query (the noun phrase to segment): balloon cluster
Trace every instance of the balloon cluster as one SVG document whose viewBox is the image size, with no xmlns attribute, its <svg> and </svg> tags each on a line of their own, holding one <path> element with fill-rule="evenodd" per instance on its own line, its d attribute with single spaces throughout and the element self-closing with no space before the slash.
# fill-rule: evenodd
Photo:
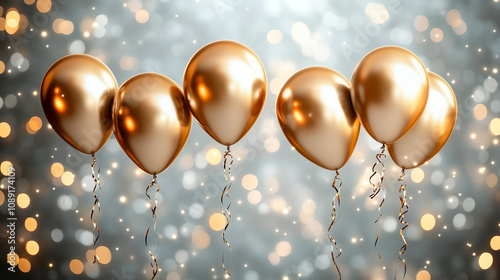
<svg viewBox="0 0 500 280">
<path fill-rule="evenodd" d="M 157 240 L 156 229 L 156 195 L 160 189 L 156 179 L 158 174 L 165 170 L 175 159 L 185 145 L 191 130 L 191 113 L 195 117 L 202 128 L 218 142 L 228 147 L 224 157 L 224 175 L 226 179 L 226 185 L 221 196 L 222 206 L 221 210 L 226 218 L 226 226 L 222 235 L 224 243 L 231 249 L 225 235 L 231 216 L 229 210 L 230 204 L 224 207 L 224 196 L 229 197 L 228 192 L 231 186 L 231 173 L 232 156 L 230 152 L 230 146 L 238 142 L 253 126 L 264 106 L 267 89 L 267 81 L 264 67 L 255 53 L 247 47 L 239 43 L 231 41 L 218 41 L 202 47 L 191 59 L 186 68 L 183 83 L 184 90 L 169 78 L 157 73 L 141 73 L 129 79 L 118 88 L 116 80 L 107 66 L 96 58 L 84 54 L 69 55 L 58 60 L 49 68 L 43 79 L 41 87 L 41 101 L 44 112 L 50 124 L 59 136 L 77 150 L 93 156 L 92 173 L 95 184 L 93 194 L 95 199 L 91 214 L 91 218 L 94 228 L 94 248 L 99 237 L 99 230 L 94 214 L 95 206 L 100 209 L 99 196 L 95 192 L 98 187 L 100 191 L 99 170 L 95 176 L 94 167 L 96 161 L 95 154 L 105 143 L 113 131 L 122 149 L 137 166 L 154 177 L 146 190 L 146 194 L 150 201 L 153 222 L 146 231 L 145 243 L 150 255 L 154 278 L 159 270 L 155 255 L 156 251 L 150 250 L 148 244 L 148 233 L 153 230 Z M 232 266 L 227 269 L 223 258 L 222 264 L 227 276 L 231 276 Z M 156 192 L 153 200 L 147 192 L 156 185 Z M 99 257 L 94 254 L 94 262 Z"/>
<path fill-rule="evenodd" d="M 254 124 L 263 108 L 267 90 L 267 81 L 264 67 L 255 53 L 244 45 L 231 41 L 217 41 L 202 47 L 190 60 L 185 70 L 182 88 L 169 78 L 158 73 L 142 73 L 129 79 L 119 87 L 111 71 L 99 60 L 87 55 L 71 55 L 61 58 L 48 69 L 41 86 L 41 103 L 48 121 L 59 136 L 74 148 L 93 157 L 92 172 L 95 184 L 94 191 L 95 200 L 91 215 L 94 228 L 94 247 L 100 234 L 94 216 L 95 207 L 100 207 L 96 187 L 100 190 L 99 173 L 94 174 L 95 154 L 105 143 L 113 131 L 120 146 L 133 162 L 143 170 L 153 176 L 151 183 L 145 190 L 150 201 L 153 221 L 146 233 L 146 245 L 150 254 L 154 278 L 158 271 L 155 253 L 148 248 L 148 234 L 151 229 L 156 233 L 156 193 L 154 201 L 147 192 L 153 187 L 160 192 L 156 177 L 172 163 L 185 145 L 191 129 L 191 114 L 212 138 L 227 148 L 224 157 L 224 175 L 227 183 L 221 195 L 221 211 L 227 219 L 222 236 L 224 242 L 231 251 L 225 236 L 231 217 L 229 209 L 231 203 L 225 204 L 231 184 L 231 167 L 233 160 L 230 147 L 242 139 Z M 336 208 L 340 203 L 340 186 L 339 169 L 347 163 L 356 145 L 361 125 L 374 139 L 382 144 L 382 152 L 377 155 L 377 159 L 370 182 L 374 188 L 373 198 L 382 190 L 383 170 L 374 184 L 371 180 L 377 174 L 376 167 L 384 163 L 386 146 L 395 163 L 403 169 L 400 180 L 404 182 L 404 170 L 419 166 L 433 157 L 444 145 L 451 134 L 456 120 L 457 106 L 453 91 L 443 78 L 428 71 L 414 54 L 400 47 L 388 46 L 371 51 L 358 64 L 350 82 L 339 73 L 327 67 L 309 67 L 296 72 L 284 83 L 277 97 L 276 114 L 284 134 L 293 147 L 304 157 L 323 168 L 336 171 L 333 187 L 337 193 L 332 201 L 332 220 L 327 232 L 332 245 L 332 257 L 336 270 L 340 272 L 335 260 L 334 249 L 342 252 L 329 232 L 339 216 Z M 407 225 L 403 217 L 407 211 L 405 182 L 400 189 L 400 223 L 405 224 L 400 234 L 404 244 L 400 251 L 400 257 L 407 248 L 402 231 Z M 222 265 L 227 275 L 231 277 L 232 266 L 226 269 L 223 254 Z"/>
<path fill-rule="evenodd" d="M 403 231 L 408 225 L 403 216 L 408 210 L 403 170 L 418 167 L 426 162 L 439 152 L 451 135 L 457 116 L 457 103 L 453 91 L 447 82 L 435 73 L 428 72 L 416 55 L 402 47 L 386 46 L 374 50 L 366 55 L 359 63 L 354 71 L 350 84 L 340 73 L 325 67 L 309 67 L 296 72 L 285 82 L 278 95 L 276 105 L 277 118 L 284 134 L 293 147 L 306 158 L 321 167 L 336 171 L 337 175 L 332 186 L 337 193 L 332 202 L 333 210 L 329 233 L 338 216 L 335 205 L 340 203 L 339 190 L 336 185 L 340 168 L 345 165 L 354 150 L 359 134 L 361 124 L 372 138 L 382 144 L 382 152 L 377 155 L 377 163 L 372 167 L 373 174 L 370 178 L 370 182 L 374 188 L 372 199 L 382 190 L 384 194 L 379 210 L 385 199 L 385 192 L 382 187 L 386 144 L 389 153 L 396 164 L 402 168 L 400 194 L 401 206 L 398 218 L 403 227 L 399 233 L 404 244 L 399 251 L 399 258 L 403 261 L 406 274 L 406 263 L 402 257 L 407 247 Z M 335 240 L 329 235 L 332 246 L 332 258 L 339 275 L 333 251 L 338 248 Z M 378 173 L 378 182 L 371 183 Z M 377 169 L 380 164 L 382 172 Z"/>
</svg>

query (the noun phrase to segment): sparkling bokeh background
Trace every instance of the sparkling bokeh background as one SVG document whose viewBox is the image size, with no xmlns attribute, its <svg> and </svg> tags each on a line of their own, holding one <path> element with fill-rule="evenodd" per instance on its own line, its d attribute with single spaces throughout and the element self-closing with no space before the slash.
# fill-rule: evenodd
<svg viewBox="0 0 500 280">
<path fill-rule="evenodd" d="M 347 1 L 268 0 L 264 1 L 220 0 L 130 0 L 120 1 L 21 0 L 0 2 L 0 160 L 2 173 L 0 199 L 1 226 L 7 222 L 7 175 L 9 166 L 16 168 L 17 219 L 17 271 L 14 278 L 3 262 L 0 279 L 144 279 L 151 276 L 149 257 L 144 244 L 144 234 L 152 219 L 144 191 L 151 178 L 130 161 L 112 136 L 97 154 L 101 171 L 101 211 L 98 217 L 101 233 L 97 250 L 101 263 L 92 265 L 92 226 L 90 220 L 92 199 L 91 157 L 77 152 L 57 136 L 45 119 L 39 100 L 39 87 L 45 71 L 58 58 L 73 53 L 85 53 L 98 57 L 110 67 L 120 84 L 133 75 L 144 72 L 159 72 L 182 84 L 182 76 L 188 60 L 200 47 L 215 40 L 230 39 L 244 43 L 257 53 L 266 67 L 269 83 L 269 91 L 264 110 L 254 127 L 233 149 L 236 160 L 233 168 L 234 182 L 231 190 L 233 218 L 227 236 L 233 250 L 235 279 L 337 279 L 329 254 L 330 248 L 326 233 L 330 220 L 333 173 L 317 167 L 294 151 L 281 133 L 274 112 L 275 99 L 281 85 L 292 73 L 307 66 L 320 65 L 331 67 L 349 78 L 358 61 L 373 48 L 390 44 L 402 46 L 416 53 L 430 70 L 444 77 L 454 89 L 459 107 L 457 124 L 450 140 L 440 153 L 426 165 L 407 172 L 410 211 L 406 218 L 410 225 L 406 232 L 408 243 L 408 279 L 500 279 L 500 202 L 499 177 L 500 96 L 498 86 L 500 62 L 500 2 L 496 0 L 474 1 Z M 223 187 L 222 148 L 194 122 L 190 138 L 178 158 L 158 179 L 161 187 L 158 212 L 159 249 L 157 256 L 161 270 L 156 279 L 224 279 L 221 265 L 223 217 L 220 213 L 220 193 Z M 390 279 L 403 268 L 396 255 L 400 246 L 398 220 L 398 169 L 389 158 L 384 186 L 388 193 L 383 209 L 382 232 L 378 247 L 383 259 L 379 262 L 374 243 L 377 233 L 378 201 L 367 198 L 372 190 L 367 181 L 379 147 L 363 130 L 351 160 L 340 172 L 344 182 L 341 192 L 341 217 L 334 229 L 334 236 L 344 251 L 338 260 L 344 279 Z M 2 228 L 0 238 L 2 254 L 7 254 L 7 228 Z"/>
</svg>

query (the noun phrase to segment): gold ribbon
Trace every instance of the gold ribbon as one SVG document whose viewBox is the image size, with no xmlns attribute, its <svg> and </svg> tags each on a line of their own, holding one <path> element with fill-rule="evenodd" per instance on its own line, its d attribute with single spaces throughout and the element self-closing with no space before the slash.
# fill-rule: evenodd
<svg viewBox="0 0 500 280">
<path fill-rule="evenodd" d="M 407 243 L 405 238 L 403 232 L 408 226 L 408 222 L 406 222 L 404 218 L 405 214 L 409 212 L 409 206 L 406 199 L 407 198 L 406 191 L 406 180 L 404 179 L 405 173 L 405 169 L 401 169 L 401 174 L 398 180 L 401 184 L 399 190 L 399 196 L 401 204 L 398 219 L 400 224 L 403 225 L 400 231 L 400 238 L 404 245 L 399 249 L 399 253 L 398 258 L 402 261 L 404 266 L 403 280 L 406 275 L 407 268 L 405 258 L 404 260 L 403 255 L 407 249 Z M 395 278 L 396 280 L 396 275 Z"/>
<path fill-rule="evenodd" d="M 330 241 L 331 245 L 331 255 L 334 267 L 339 275 L 340 279 L 342 279 L 341 273 L 339 268 L 336 262 L 335 258 L 337 258 L 341 255 L 342 251 L 341 247 L 337 247 L 337 243 L 334 238 L 330 234 L 331 230 L 334 225 L 340 217 L 340 212 L 337 212 L 336 207 L 336 203 L 340 208 L 340 190 L 342 185 L 342 181 L 339 176 L 340 174 L 338 170 L 336 170 L 336 175 L 332 184 L 332 188 L 335 190 L 336 194 L 332 200 L 332 204 L 331 221 L 330 225 L 328 228 L 328 237 Z M 334 253 L 334 249 L 340 253 L 335 257 Z M 337 182 L 340 182 L 338 186 L 337 188 Z"/>
<path fill-rule="evenodd" d="M 156 230 L 157 223 L 156 222 L 157 218 L 156 214 L 157 204 L 158 203 L 157 199 L 157 195 L 160 190 L 160 186 L 157 182 L 157 178 L 156 173 L 153 177 L 151 182 L 146 189 L 146 196 L 148 197 L 150 204 L 150 208 L 152 212 L 152 224 L 148 228 L 145 235 L 145 244 L 148 251 L 150 255 L 152 271 L 153 275 L 151 279 L 154 279 L 158 272 L 158 264 L 155 255 L 158 249 L 159 245 L 159 239 Z M 156 248 L 153 253 L 148 246 L 148 236 L 150 231 L 153 226 L 154 234 L 156 238 L 157 244 Z M 154 204 L 151 197 L 148 193 L 149 189 L 155 186 L 156 184 L 157 186 L 156 192 L 154 194 Z"/>
<path fill-rule="evenodd" d="M 225 183 L 226 183 L 221 195 L 221 212 L 225 217 L 226 223 L 222 235 L 222 239 L 224 243 L 229 249 L 230 255 L 232 251 L 230 244 L 226 239 L 225 235 L 230 223 L 231 219 L 231 214 L 229 210 L 231 205 L 231 199 L 228 193 L 232 185 L 231 180 L 231 169 L 233 162 L 233 157 L 231 154 L 230 146 L 227 146 L 227 150 L 225 151 L 224 158 L 224 163 L 223 163 Z M 225 263 L 225 250 L 223 250 L 222 259 L 222 266 L 226 274 L 230 278 L 232 278 L 233 259 L 231 254 L 231 265 L 228 272 Z M 225 195 L 229 201 L 227 207 L 225 206 L 224 199 Z"/>
<path fill-rule="evenodd" d="M 372 170 L 372 174 L 369 179 L 370 184 L 373 186 L 373 193 L 368 196 L 372 199 L 375 198 L 382 190 L 383 197 L 381 202 L 378 207 L 379 216 L 375 222 L 379 224 L 378 234 L 374 245 L 376 249 L 377 244 L 380 237 L 381 229 L 381 225 L 380 220 L 382 216 L 381 211 L 382 206 L 385 201 L 386 193 L 382 185 L 384 177 L 385 171 L 385 167 L 384 163 L 386 158 L 385 151 L 386 147 L 384 143 L 381 147 L 381 152 L 376 155 L 377 162 L 373 165 Z M 376 174 L 379 174 L 379 180 L 373 184 L 372 179 Z M 381 164 L 382 170 L 380 174 L 376 171 L 376 167 Z M 381 260 L 381 256 L 377 249 L 378 258 L 379 256 L 379 261 Z"/>
<path fill-rule="evenodd" d="M 93 245 L 94 249 L 93 258 L 93 263 L 96 263 L 99 258 L 97 255 L 96 250 L 96 245 L 100 235 L 100 231 L 97 225 L 97 219 L 94 217 L 96 205 L 98 209 L 100 212 L 100 203 L 99 199 L 101 190 L 100 179 L 100 166 L 98 169 L 97 176 L 95 175 L 95 171 L 94 167 L 97 161 L 95 155 L 96 154 L 92 154 L 92 158 L 93 160 L 91 165 L 92 173 L 92 178 L 94 182 L 94 186 L 93 191 L 94 202 L 92 208 L 90 217 L 93 225 Z M 96 195 L 96 191 L 97 187 L 99 191 L 99 195 Z"/>
</svg>

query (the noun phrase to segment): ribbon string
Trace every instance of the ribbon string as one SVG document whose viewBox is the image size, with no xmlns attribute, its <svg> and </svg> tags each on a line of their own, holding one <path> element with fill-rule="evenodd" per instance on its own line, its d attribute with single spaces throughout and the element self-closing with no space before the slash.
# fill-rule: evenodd
<svg viewBox="0 0 500 280">
<path fill-rule="evenodd" d="M 92 154 L 92 158 L 93 160 L 91 166 L 92 174 L 92 178 L 94 182 L 94 186 L 93 191 L 94 202 L 92 208 L 90 218 L 92 222 L 93 226 L 93 245 L 94 249 L 93 258 L 93 263 L 97 262 L 99 258 L 96 252 L 96 245 L 100 235 L 100 231 L 97 225 L 97 219 L 94 215 L 96 211 L 96 206 L 100 212 L 100 203 L 99 198 L 101 194 L 100 175 L 100 166 L 97 172 L 97 176 L 96 176 L 94 167 L 97 161 L 95 154 Z M 96 191 L 98 189 L 99 193 L 100 194 L 96 195 Z"/>
<path fill-rule="evenodd" d="M 151 182 L 146 189 L 146 196 L 148 197 L 152 214 L 152 223 L 148 228 L 145 235 L 145 244 L 148 251 L 150 255 L 151 261 L 152 272 L 153 274 L 151 279 L 154 279 L 158 272 L 158 264 L 155 255 L 159 247 L 159 239 L 156 231 L 157 223 L 156 224 L 157 217 L 156 213 L 158 201 L 157 200 L 157 195 L 160 190 L 160 186 L 157 182 L 157 176 L 154 174 Z M 148 245 L 148 239 L 151 228 L 152 228 L 155 236 L 157 245 L 155 250 L 152 252 Z M 156 184 L 157 188 L 154 194 L 154 204 L 152 199 L 148 192 L 149 190 L 155 186 Z"/>
<path fill-rule="evenodd" d="M 337 206 L 340 207 L 340 190 L 342 185 L 342 181 L 339 176 L 340 174 L 338 170 L 336 170 L 336 175 L 332 184 L 332 188 L 334 189 L 336 193 L 332 200 L 332 204 L 331 221 L 330 225 L 328 228 L 328 237 L 330 241 L 331 247 L 331 255 L 334 267 L 339 275 L 339 278 L 342 279 L 341 273 L 336 261 L 335 258 L 337 258 L 341 255 L 342 251 L 341 247 L 337 247 L 337 243 L 330 233 L 332 228 L 337 221 L 340 217 L 340 212 L 337 212 Z M 335 256 L 334 251 L 338 251 L 339 252 L 337 256 Z M 339 183 L 337 188 L 337 182 Z"/>
<path fill-rule="evenodd" d="M 398 219 L 400 224 L 403 225 L 400 231 L 400 238 L 403 243 L 402 247 L 399 249 L 399 253 L 398 257 L 402 262 L 404 266 L 403 280 L 406 275 L 407 268 L 405 258 L 404 260 L 403 255 L 407 249 L 407 242 L 404 236 L 403 232 L 408 226 L 408 222 L 404 218 L 405 214 L 409 212 L 409 206 L 407 203 L 406 184 L 406 180 L 404 179 L 405 175 L 405 169 L 401 169 L 401 174 L 398 180 L 401 184 L 399 190 L 399 196 L 401 204 Z"/>
<path fill-rule="evenodd" d="M 373 193 L 369 197 L 373 200 L 382 190 L 383 197 L 378 207 L 379 216 L 376 220 L 375 223 L 379 225 L 378 234 L 374 245 L 376 249 L 377 248 L 377 244 L 379 240 L 381 231 L 381 225 L 380 220 L 382 216 L 381 212 L 381 208 L 384 202 L 385 202 L 386 194 L 385 190 L 382 185 L 384 179 L 385 169 L 385 165 L 384 165 L 386 157 L 385 151 L 386 147 L 384 143 L 381 147 L 381 152 L 376 155 L 377 162 L 373 165 L 372 170 L 372 174 L 369 179 L 370 184 L 373 186 Z M 378 180 L 374 183 L 372 180 L 377 174 L 379 175 Z M 381 174 L 375 169 L 380 165 L 382 169 Z M 376 250 L 380 261 L 381 260 L 381 256 L 377 249 Z"/>
<path fill-rule="evenodd" d="M 221 195 L 221 211 L 225 218 L 226 223 L 222 235 L 222 239 L 224 243 L 229 249 L 230 255 L 232 251 L 231 247 L 225 236 L 227 230 L 229 226 L 231 219 L 230 207 L 231 205 L 231 199 L 228 193 L 232 185 L 231 180 L 231 169 L 233 162 L 233 157 L 231 154 L 230 146 L 227 146 L 227 150 L 225 152 L 224 157 L 224 161 L 223 165 L 224 171 L 225 185 Z M 222 266 L 228 278 L 232 278 L 233 259 L 231 254 L 231 264 L 229 271 L 226 267 L 225 260 L 225 250 L 223 250 L 222 259 Z M 225 196 L 229 201 L 226 207 L 225 205 L 224 198 Z"/>
</svg>

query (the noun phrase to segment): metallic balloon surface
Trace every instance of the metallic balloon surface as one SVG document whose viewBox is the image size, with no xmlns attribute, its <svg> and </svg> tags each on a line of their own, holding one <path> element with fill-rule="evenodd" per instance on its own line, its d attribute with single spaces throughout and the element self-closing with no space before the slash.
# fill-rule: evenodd
<svg viewBox="0 0 500 280">
<path fill-rule="evenodd" d="M 409 131 L 421 115 L 427 102 L 429 87 L 429 79 L 426 69 L 418 57 L 411 52 L 403 48 L 394 46 L 386 46 L 374 50 L 366 55 L 359 63 L 354 72 L 351 81 L 351 94 L 354 108 L 364 128 L 377 141 L 384 144 L 392 143 Z"/>
<path fill-rule="evenodd" d="M 126 81 L 119 89 L 114 110 L 114 131 L 117 141 L 128 156 L 143 170 L 154 175 L 162 172 L 173 162 L 184 146 L 188 138 L 191 128 L 191 114 L 183 96 L 182 89 L 173 81 L 169 78 L 160 74 L 152 73 L 144 73 L 135 76 Z"/>
<path fill-rule="evenodd" d="M 409 132 L 395 142 L 388 145 L 388 150 L 392 158 L 398 166 L 405 169 L 409 169 L 420 166 L 429 160 L 442 149 L 449 138 L 453 130 L 457 116 L 457 102 L 452 89 L 448 83 L 441 77 L 434 73 L 429 72 L 430 86 L 429 98 L 423 114 Z"/>
<path fill-rule="evenodd" d="M 245 45 L 232 41 L 216 41 L 201 48 L 190 60 L 185 71 L 183 85 L 186 98 L 191 111 L 198 122 L 205 131 L 218 142 L 224 145 L 231 145 L 239 141 L 249 130 L 257 119 L 264 105 L 265 101 L 267 86 L 266 74 L 263 65 L 255 53 Z"/>
<path fill-rule="evenodd" d="M 77 54 L 63 57 L 54 63 L 47 71 L 43 79 L 40 92 L 42 108 L 49 123 L 59 136 L 74 148 L 83 153 L 92 154 L 98 151 L 105 143 L 111 134 L 112 130 L 112 108 L 118 87 L 114 75 L 103 62 L 89 55 Z"/>
<path fill-rule="evenodd" d="M 352 106 L 350 94 L 349 82 L 340 73 L 325 67 L 310 67 L 301 70 L 292 75 L 285 83 L 278 94 L 276 106 L 276 112 L 280 126 L 286 137 L 299 153 L 317 165 L 330 170 L 338 170 L 348 161 L 355 147 L 360 132 L 360 123 Z"/>
</svg>

